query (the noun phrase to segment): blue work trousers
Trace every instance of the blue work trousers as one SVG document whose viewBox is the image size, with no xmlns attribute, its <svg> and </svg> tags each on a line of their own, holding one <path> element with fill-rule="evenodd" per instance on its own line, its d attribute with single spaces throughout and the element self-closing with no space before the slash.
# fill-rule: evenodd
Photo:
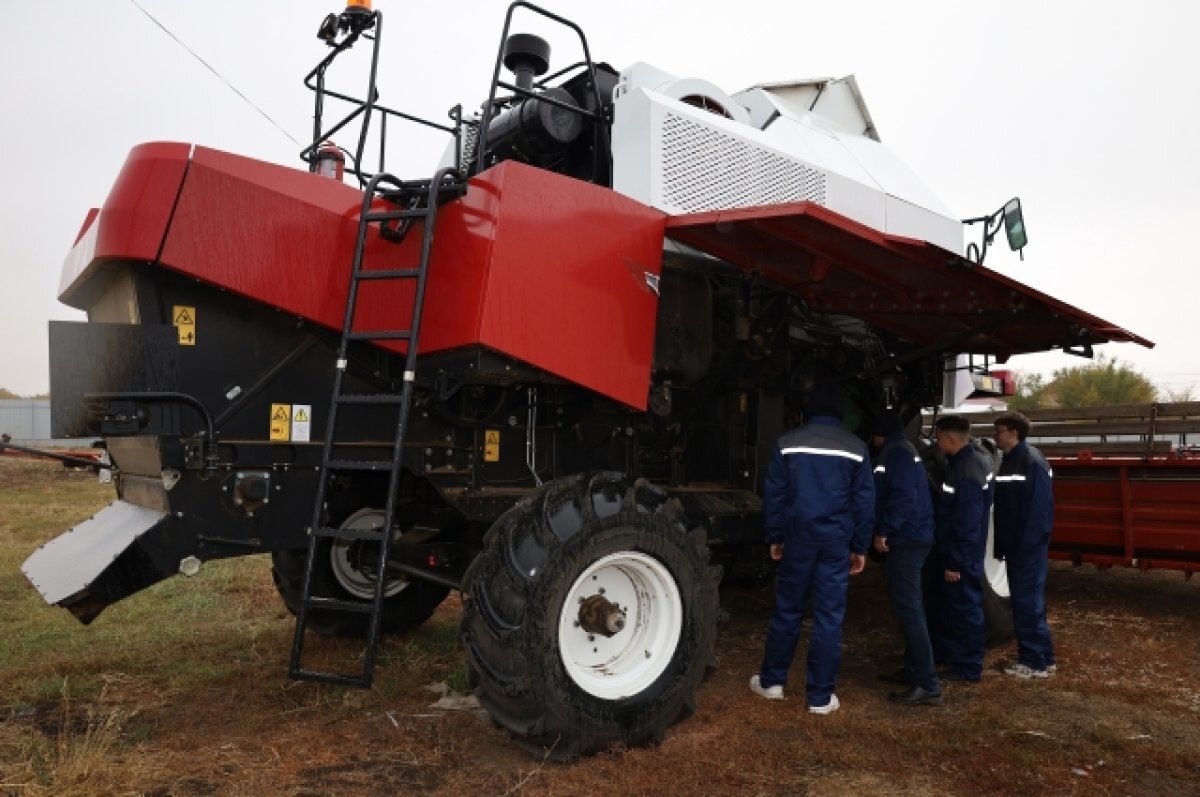
<svg viewBox="0 0 1200 797">
<path fill-rule="evenodd" d="M 1056 662 L 1046 617 L 1046 609 L 1044 596 L 1048 565 L 1048 537 L 1043 543 L 1022 546 L 1008 555 L 1006 559 L 1011 598 L 1014 632 L 1017 640 L 1018 662 L 1036 670 L 1042 670 Z"/>
<path fill-rule="evenodd" d="M 922 593 L 922 570 L 931 549 L 931 545 L 915 545 L 911 546 L 894 546 L 886 553 L 885 574 L 893 611 L 899 621 L 905 640 L 904 669 L 911 673 L 917 686 L 937 693 L 940 689 L 934 666 L 934 661 L 929 632 L 927 626 Z"/>
<path fill-rule="evenodd" d="M 943 569 L 940 592 L 942 605 L 941 619 L 943 623 L 934 632 L 934 648 L 945 652 L 947 665 L 953 673 L 970 681 L 977 681 L 981 677 L 986 638 L 986 631 L 982 603 L 982 589 L 983 569 L 981 561 L 959 571 L 960 579 L 956 582 L 945 582 Z"/>
<path fill-rule="evenodd" d="M 777 572 L 775 607 L 768 627 L 764 658 L 760 671 L 760 682 L 763 687 L 786 684 L 789 669 L 798 645 L 805 607 L 811 600 L 812 626 L 807 656 L 806 693 L 808 706 L 823 706 L 828 704 L 834 691 L 841 658 L 841 640 L 849 575 L 850 553 L 847 543 L 805 543 L 789 542 L 784 545 L 783 557 Z"/>
</svg>

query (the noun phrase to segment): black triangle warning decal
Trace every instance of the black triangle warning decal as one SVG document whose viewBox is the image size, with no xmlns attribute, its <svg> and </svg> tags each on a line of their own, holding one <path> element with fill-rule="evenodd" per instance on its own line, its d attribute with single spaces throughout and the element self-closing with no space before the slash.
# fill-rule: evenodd
<svg viewBox="0 0 1200 797">
<path fill-rule="evenodd" d="M 283 406 L 278 406 L 272 416 L 272 420 L 281 420 L 285 421 L 289 419 L 288 410 Z"/>
<path fill-rule="evenodd" d="M 173 322 L 175 325 L 191 325 L 195 323 L 194 319 L 189 310 L 191 308 L 180 308 L 180 309 Z"/>
</svg>

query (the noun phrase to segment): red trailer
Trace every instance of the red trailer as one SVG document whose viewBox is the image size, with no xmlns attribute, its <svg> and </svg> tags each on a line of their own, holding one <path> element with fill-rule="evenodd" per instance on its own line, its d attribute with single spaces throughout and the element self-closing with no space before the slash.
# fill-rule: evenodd
<svg viewBox="0 0 1200 797">
<path fill-rule="evenodd" d="M 1200 569 L 1200 447 L 1192 443 L 1200 432 L 1200 402 L 1186 402 L 1037 410 L 1026 413 L 1034 425 L 1029 440 L 1044 453 L 1052 466 L 1055 501 L 1055 521 L 1049 556 L 1080 564 L 1182 570 L 1187 578 Z M 975 435 L 989 438 L 997 412 L 971 415 Z"/>
</svg>

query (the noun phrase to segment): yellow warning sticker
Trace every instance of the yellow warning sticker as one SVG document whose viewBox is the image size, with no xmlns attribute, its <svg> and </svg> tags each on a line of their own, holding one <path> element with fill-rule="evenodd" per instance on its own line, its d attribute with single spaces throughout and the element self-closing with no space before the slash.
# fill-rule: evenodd
<svg viewBox="0 0 1200 797">
<path fill-rule="evenodd" d="M 291 404 L 271 404 L 271 410 L 269 439 L 273 441 L 290 441 L 291 425 Z"/>
<path fill-rule="evenodd" d="M 500 457 L 500 430 L 489 429 L 485 430 L 484 453 L 483 457 L 485 462 L 498 462 Z"/>
<path fill-rule="evenodd" d="M 192 306 L 184 306 L 174 305 L 172 311 L 172 324 L 177 327 L 179 344 L 192 346 L 196 345 L 196 309 Z"/>
</svg>

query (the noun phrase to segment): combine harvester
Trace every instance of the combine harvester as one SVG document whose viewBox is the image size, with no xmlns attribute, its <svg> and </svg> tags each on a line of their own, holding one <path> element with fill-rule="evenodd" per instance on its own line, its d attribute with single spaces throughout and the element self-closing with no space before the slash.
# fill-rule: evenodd
<svg viewBox="0 0 1200 797">
<path fill-rule="evenodd" d="M 945 364 L 959 351 L 994 357 L 1143 339 L 984 268 L 977 248 L 965 257 L 963 224 L 880 142 L 854 78 L 763 85 L 730 95 L 705 80 L 674 77 L 644 63 L 619 71 L 595 60 L 578 25 L 525 2 L 509 7 L 486 100 L 475 114 L 452 108 L 449 125 L 420 119 L 375 102 L 382 15 L 357 1 L 319 26 L 329 54 L 308 76 L 317 108 L 307 170 L 286 168 L 186 143 L 148 143 L 133 149 L 103 207 L 89 214 L 63 270 L 61 300 L 88 313 L 88 322 L 50 325 L 54 435 L 102 437 L 116 472 L 117 501 L 35 552 L 23 569 L 48 601 L 91 623 L 105 607 L 176 573 L 193 574 L 210 560 L 266 552 L 282 599 L 297 617 L 289 673 L 296 678 L 369 687 L 380 633 L 400 633 L 425 621 L 451 589 L 466 596 L 460 631 L 473 689 L 491 716 L 528 748 L 564 759 L 621 744 L 650 745 L 694 709 L 698 685 L 714 661 L 719 577 L 766 573 L 759 493 L 776 438 L 799 421 L 804 393 L 817 377 L 841 379 L 854 403 L 847 421 L 861 431 L 885 403 L 911 418 L 942 401 Z M 405 180 L 366 165 L 366 131 L 352 152 L 328 144 L 382 119 L 445 131 L 448 148 L 431 179 Z M 333 673 L 305 666 L 312 633 L 363 637 L 362 670 Z M 374 44 L 365 100 L 327 88 L 327 71 L 339 55 L 363 40 Z M 563 26 L 578 37 L 578 59 L 553 71 L 546 41 L 509 30 L 515 12 Z M 1003 221 L 1011 244 L 1025 245 L 1018 201 L 981 220 L 986 248 Z M 327 125 L 323 109 L 334 101 L 350 103 L 347 116 Z"/>
</svg>

